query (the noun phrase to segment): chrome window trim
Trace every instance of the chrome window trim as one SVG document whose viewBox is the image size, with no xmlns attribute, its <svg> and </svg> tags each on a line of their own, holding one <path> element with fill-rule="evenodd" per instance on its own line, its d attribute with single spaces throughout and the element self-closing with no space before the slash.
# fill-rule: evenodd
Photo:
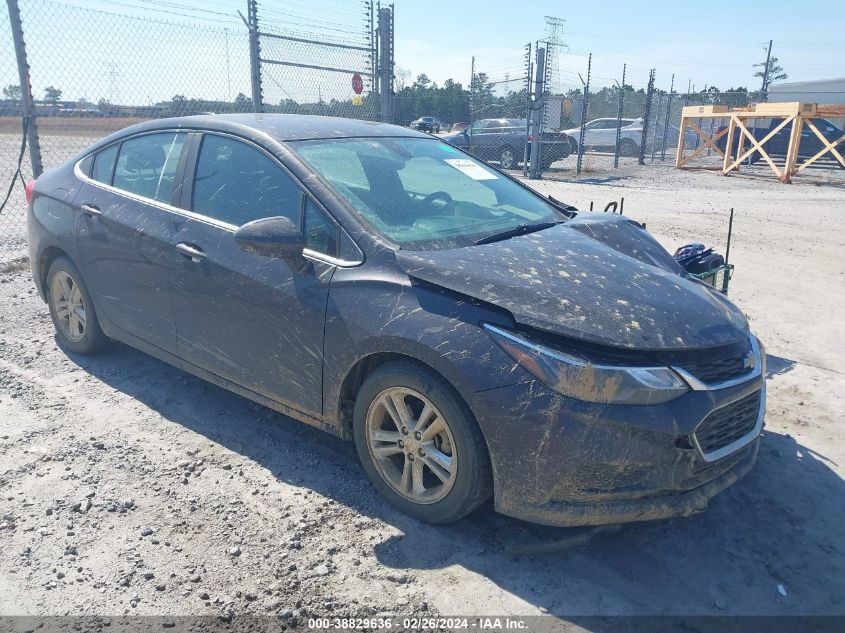
<svg viewBox="0 0 845 633">
<path fill-rule="evenodd" d="M 696 433 L 698 429 L 705 420 L 716 411 L 729 406 L 749 395 L 747 394 L 734 398 L 710 411 L 705 417 L 696 427 L 691 435 L 693 443 L 701 456 L 708 463 L 717 461 L 735 452 L 748 445 L 759 436 L 762 431 L 765 413 L 766 395 L 766 389 L 765 380 L 763 380 L 761 385 L 759 406 L 756 423 L 752 431 L 723 447 L 709 453 L 705 453 L 702 449 L 698 441 Z"/>
<path fill-rule="evenodd" d="M 88 158 L 107 148 L 130 139 L 150 134 L 165 132 L 211 134 L 229 137 L 252 146 L 263 153 L 282 169 L 285 174 L 295 183 L 302 193 L 314 203 L 349 241 L 357 252 L 359 259 L 353 261 L 337 258 L 309 249 L 303 249 L 303 257 L 340 267 L 355 267 L 363 264 L 365 260 L 363 250 L 319 200 L 303 185 L 299 178 L 291 172 L 272 154 L 249 140 L 228 133 L 208 130 L 163 129 L 124 137 L 81 157 L 74 165 L 74 174 L 82 181 L 93 186 L 163 210 L 189 219 L 193 219 L 233 233 L 241 227 L 192 211 L 180 208 L 152 199 L 97 181 L 83 173 L 80 167 L 81 163 Z"/>
<path fill-rule="evenodd" d="M 239 227 L 223 222 L 182 209 L 173 206 L 159 201 L 142 196 L 99 182 L 84 175 L 79 168 L 80 159 L 74 167 L 74 173 L 81 180 L 97 188 L 129 198 L 174 214 L 193 219 L 233 232 Z"/>
<path fill-rule="evenodd" d="M 677 366 L 671 366 L 672 370 L 679 374 L 687 383 L 693 391 L 711 391 L 723 389 L 739 385 L 758 378 L 762 375 L 763 361 L 759 346 L 756 337 L 750 335 L 749 339 L 751 348 L 751 354 L 754 364 L 750 372 L 741 376 L 716 383 L 706 383 L 700 380 L 690 373 L 682 368 Z"/>
<path fill-rule="evenodd" d="M 363 262 L 363 260 L 353 261 L 336 258 L 320 252 L 304 247 L 302 255 L 307 259 L 339 267 L 348 268 L 360 266 Z"/>
</svg>

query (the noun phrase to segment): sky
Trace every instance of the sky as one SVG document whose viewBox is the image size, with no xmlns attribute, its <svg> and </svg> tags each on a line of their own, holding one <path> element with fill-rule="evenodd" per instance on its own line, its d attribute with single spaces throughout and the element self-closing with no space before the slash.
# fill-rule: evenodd
<svg viewBox="0 0 845 633">
<path fill-rule="evenodd" d="M 759 88 L 752 64 L 764 61 L 768 39 L 774 40 L 773 53 L 793 81 L 845 76 L 845 41 L 842 37 L 843 9 L 834 2 L 806 1 L 798 5 L 777 0 L 732 2 L 568 3 L 544 0 L 530 2 L 417 0 L 395 0 L 396 64 L 414 78 L 422 72 L 441 85 L 448 77 L 467 85 L 474 55 L 476 72 L 485 72 L 501 89 L 520 88 L 525 44 L 547 38 L 545 15 L 565 20 L 560 36 L 566 46 L 558 49 L 554 88 L 579 88 L 586 75 L 588 53 L 592 53 L 591 84 L 598 88 L 620 82 L 623 64 L 627 64 L 626 83 L 638 88 L 646 85 L 649 68 L 656 68 L 657 88 L 668 89 L 674 72 L 676 90 L 737 87 Z M 250 93 L 247 38 L 237 11 L 246 12 L 246 0 L 20 0 L 36 98 L 51 84 L 61 88 L 65 99 L 107 99 L 115 103 L 154 103 L 176 95 L 229 100 L 240 92 Z M 300 36 L 362 41 L 365 23 L 361 0 L 258 0 L 262 28 L 289 31 Z M 266 66 L 264 87 L 269 103 L 290 97 L 299 101 L 351 97 L 351 75 L 295 70 L 285 66 Z M 262 55 L 294 58 L 307 63 L 357 68 L 364 66 L 361 54 L 350 52 L 332 55 L 301 43 L 284 50 L 268 40 Z M 0 7 L 0 86 L 18 82 L 4 5 Z"/>
<path fill-rule="evenodd" d="M 628 63 L 626 82 L 637 87 L 646 85 L 649 68 L 655 67 L 658 87 L 668 89 L 674 72 L 676 88 L 683 92 L 693 83 L 697 91 L 710 84 L 726 90 L 730 86 L 760 87 L 751 64 L 764 62 L 769 39 L 774 40 L 773 52 L 789 76 L 786 82 L 845 76 L 845 40 L 842 35 L 845 6 L 836 2 L 808 0 L 796 3 L 781 0 L 729 2 L 713 0 L 703 3 L 675 1 L 643 2 L 570 2 L 535 0 L 530 2 L 415 0 L 396 0 L 396 63 L 411 70 L 414 77 L 422 71 L 439 83 L 449 77 L 465 82 L 470 77 L 471 57 L 476 56 L 476 67 L 501 80 L 502 68 L 519 70 L 524 43 L 546 37 L 544 15 L 565 19 L 562 36 L 569 49 L 559 55 L 560 80 L 565 86 L 580 87 L 579 73 L 586 79 L 587 55 L 593 53 L 593 79 L 603 86 L 621 80 L 622 65 Z"/>
</svg>

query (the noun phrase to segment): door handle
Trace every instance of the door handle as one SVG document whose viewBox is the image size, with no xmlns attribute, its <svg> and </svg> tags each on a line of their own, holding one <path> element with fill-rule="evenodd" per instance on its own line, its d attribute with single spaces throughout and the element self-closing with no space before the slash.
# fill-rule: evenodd
<svg viewBox="0 0 845 633">
<path fill-rule="evenodd" d="M 207 258 L 207 254 L 201 249 L 193 245 L 184 242 L 176 244 L 176 249 L 182 254 L 190 258 L 192 262 L 199 262 Z"/>
<path fill-rule="evenodd" d="M 81 211 L 88 216 L 96 218 L 101 216 L 102 212 L 95 206 L 88 204 L 81 204 Z"/>
</svg>

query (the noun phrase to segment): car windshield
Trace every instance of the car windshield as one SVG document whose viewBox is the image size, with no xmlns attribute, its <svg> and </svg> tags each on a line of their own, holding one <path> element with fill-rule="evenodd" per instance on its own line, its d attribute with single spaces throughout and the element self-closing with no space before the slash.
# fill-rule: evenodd
<svg viewBox="0 0 845 633">
<path fill-rule="evenodd" d="M 564 219 L 554 208 L 540 197 L 481 162 L 451 146 L 435 139 L 411 138 L 355 138 L 351 139 L 325 139 L 291 142 L 290 146 L 346 200 L 369 225 L 402 248 L 412 250 L 428 250 L 461 247 L 511 231 L 522 231 Z"/>
</svg>

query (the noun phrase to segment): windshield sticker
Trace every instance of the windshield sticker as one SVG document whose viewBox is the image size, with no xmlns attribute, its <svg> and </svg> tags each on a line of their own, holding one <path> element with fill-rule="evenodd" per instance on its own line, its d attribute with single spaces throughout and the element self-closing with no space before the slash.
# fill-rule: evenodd
<svg viewBox="0 0 845 633">
<path fill-rule="evenodd" d="M 469 177 L 475 180 L 487 180 L 498 179 L 498 177 L 472 161 L 467 159 L 444 159 L 446 163 L 457 169 Z"/>
</svg>

